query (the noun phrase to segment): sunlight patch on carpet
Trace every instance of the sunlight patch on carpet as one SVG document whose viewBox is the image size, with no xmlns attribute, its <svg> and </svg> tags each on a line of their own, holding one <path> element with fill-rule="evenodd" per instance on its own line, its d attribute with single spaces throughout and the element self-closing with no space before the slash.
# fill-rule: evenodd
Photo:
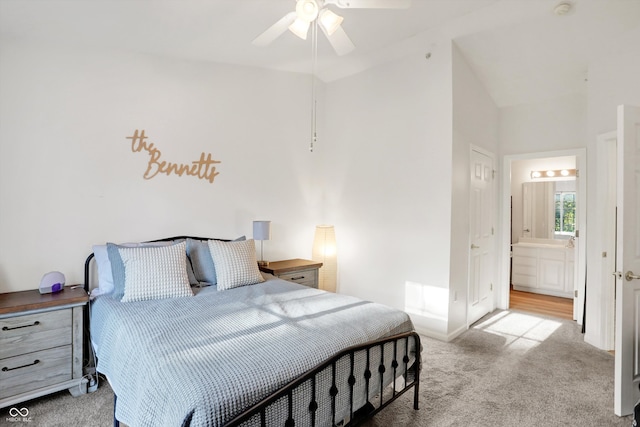
<svg viewBox="0 0 640 427">
<path fill-rule="evenodd" d="M 500 336 L 505 339 L 505 347 L 509 347 L 511 351 L 521 352 L 525 352 L 535 347 L 550 337 L 563 323 L 556 321 L 532 315 L 507 311 L 505 311 L 475 325 L 473 328 L 485 332 Z"/>
</svg>

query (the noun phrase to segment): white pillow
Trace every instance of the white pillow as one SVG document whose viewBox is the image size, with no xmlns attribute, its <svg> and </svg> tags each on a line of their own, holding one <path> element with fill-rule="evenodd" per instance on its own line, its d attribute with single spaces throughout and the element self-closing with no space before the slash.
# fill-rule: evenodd
<svg viewBox="0 0 640 427">
<path fill-rule="evenodd" d="M 119 247 L 118 251 L 122 259 L 125 269 L 125 278 L 124 295 L 121 301 L 125 302 L 193 296 L 186 268 L 186 241 L 169 246 L 153 247 Z"/>
<path fill-rule="evenodd" d="M 255 244 L 253 239 L 242 241 L 223 242 L 209 239 L 208 244 L 212 259 L 215 266 L 217 285 L 217 291 L 225 290 L 240 286 L 256 284 L 264 281 L 257 264 L 255 249 Z"/>
<path fill-rule="evenodd" d="M 107 245 L 94 245 L 92 248 L 98 272 L 98 282 L 97 287 L 92 290 L 91 293 L 92 299 L 98 296 L 112 293 L 115 287 L 115 283 L 112 271 L 112 268 L 108 253 Z M 165 246 L 173 244 L 174 242 L 169 241 L 165 242 L 149 242 L 137 243 L 139 242 L 123 243 L 118 246 L 134 247 L 149 246 Z"/>
</svg>

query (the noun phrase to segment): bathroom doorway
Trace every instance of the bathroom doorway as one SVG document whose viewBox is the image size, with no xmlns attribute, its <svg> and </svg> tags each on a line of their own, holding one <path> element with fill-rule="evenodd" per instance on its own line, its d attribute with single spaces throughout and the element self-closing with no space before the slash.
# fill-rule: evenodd
<svg viewBox="0 0 640 427">
<path fill-rule="evenodd" d="M 503 252 L 501 302 L 505 308 L 511 307 L 512 292 L 517 292 L 518 302 L 530 302 L 529 306 L 552 312 L 559 307 L 564 311 L 568 302 L 572 307 L 572 316 L 579 324 L 583 323 L 584 304 L 585 252 L 584 248 L 586 176 L 585 171 L 585 149 L 578 149 L 504 157 L 503 212 L 504 217 L 502 246 Z"/>
</svg>

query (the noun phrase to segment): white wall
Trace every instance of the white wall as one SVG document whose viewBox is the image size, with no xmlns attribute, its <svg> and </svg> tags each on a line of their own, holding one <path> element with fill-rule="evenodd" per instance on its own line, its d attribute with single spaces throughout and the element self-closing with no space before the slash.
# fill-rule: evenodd
<svg viewBox="0 0 640 427">
<path fill-rule="evenodd" d="M 587 130 L 587 100 L 584 95 L 576 94 L 536 103 L 500 108 L 499 133 L 501 155 L 507 155 L 555 151 L 573 148 L 586 148 Z"/>
<path fill-rule="evenodd" d="M 318 158 L 308 152 L 309 128 L 310 76 L 225 65 L 173 61 L 147 56 L 104 51 L 77 51 L 51 46 L 39 46 L 2 39 L 0 51 L 0 292 L 37 288 L 43 274 L 54 269 L 64 272 L 68 283 L 82 283 L 83 262 L 95 242 L 141 240 L 184 234 L 231 238 L 244 234 L 251 238 L 253 219 L 273 220 L 273 239 L 265 244 L 265 258 L 310 257 L 315 223 L 319 222 L 323 183 L 317 172 Z M 149 180 L 143 179 L 149 155 L 132 152 L 129 137 L 137 129 L 142 129 L 161 152 L 163 160 L 180 163 L 196 162 L 203 151 L 221 162 L 214 183 L 187 176 L 158 176 Z"/>
<path fill-rule="evenodd" d="M 466 326 L 466 297 L 468 278 L 468 253 L 469 157 L 472 144 L 492 152 L 497 151 L 497 109 L 457 49 L 449 40 L 436 45 L 429 60 L 418 54 L 376 67 L 359 74 L 327 85 L 326 129 L 329 143 L 321 149 L 325 169 L 332 172 L 327 176 L 327 221 L 336 224 L 340 278 L 339 291 L 409 310 L 418 329 L 432 336 L 447 339 Z M 456 291 L 460 298 L 452 301 L 452 291 Z"/>
<path fill-rule="evenodd" d="M 589 212 L 600 213 L 597 192 L 598 160 L 597 135 L 616 130 L 616 122 L 617 106 L 623 104 L 640 106 L 640 86 L 638 76 L 640 76 L 640 51 L 603 57 L 589 66 L 588 135 L 588 163 L 589 173 L 588 186 L 589 190 L 588 205 Z M 589 268 L 587 272 L 587 299 L 586 304 L 587 312 L 585 341 L 602 348 L 606 348 L 606 332 L 604 315 L 607 311 L 605 293 L 610 283 L 603 283 L 603 260 L 601 255 L 606 249 L 603 238 L 604 226 L 601 221 L 602 215 L 595 214 L 590 216 L 588 227 L 590 237 L 587 252 L 587 261 Z M 634 32 L 636 38 L 640 40 L 640 29 Z"/>
<path fill-rule="evenodd" d="M 452 216 L 450 264 L 450 306 L 448 332 L 450 336 L 466 330 L 467 292 L 469 281 L 470 213 L 470 156 L 472 147 L 481 149 L 485 152 L 495 155 L 498 150 L 498 109 L 485 88 L 471 69 L 454 42 L 452 55 L 453 73 L 453 162 L 451 212 Z M 497 185 L 494 185 L 494 201 L 493 212 L 498 213 Z M 493 270 L 489 275 L 497 283 L 496 277 L 497 271 L 496 256 L 493 263 Z"/>
<path fill-rule="evenodd" d="M 327 145 L 318 149 L 324 156 L 328 192 L 326 201 L 327 221 L 335 224 L 338 247 L 339 291 L 400 308 L 405 307 L 405 288 L 410 281 L 423 289 L 447 289 L 449 285 L 449 257 L 451 214 L 451 110 L 451 44 L 434 50 L 429 61 L 422 55 L 412 55 L 327 85 L 326 113 Z M 438 322 L 439 332 L 446 332 L 446 323 Z M 447 299 L 442 300 L 446 309 Z"/>
</svg>

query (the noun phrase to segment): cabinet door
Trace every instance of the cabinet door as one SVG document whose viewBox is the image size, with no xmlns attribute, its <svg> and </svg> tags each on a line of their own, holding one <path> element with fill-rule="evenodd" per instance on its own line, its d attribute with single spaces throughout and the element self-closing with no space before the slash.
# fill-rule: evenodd
<svg viewBox="0 0 640 427">
<path fill-rule="evenodd" d="M 552 290 L 553 291 L 565 292 L 565 268 L 564 251 L 554 251 L 541 251 L 541 255 L 539 259 L 539 267 L 538 274 L 539 278 L 538 283 L 540 289 Z"/>
</svg>

